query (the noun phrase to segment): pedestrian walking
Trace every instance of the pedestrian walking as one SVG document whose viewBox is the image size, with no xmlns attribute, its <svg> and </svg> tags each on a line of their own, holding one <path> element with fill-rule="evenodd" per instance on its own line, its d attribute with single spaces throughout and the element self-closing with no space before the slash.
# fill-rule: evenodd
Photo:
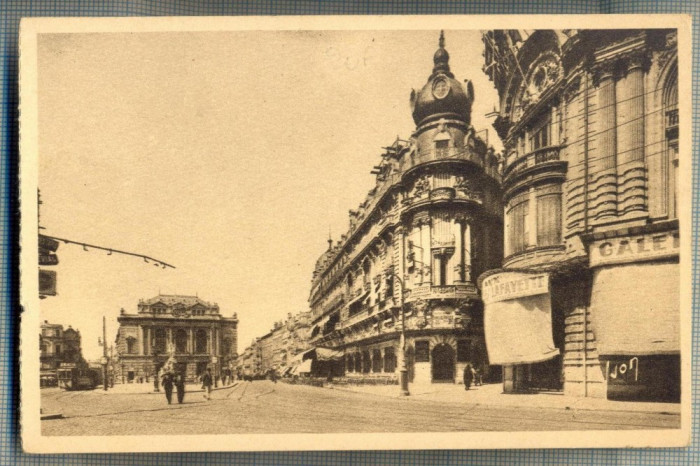
<svg viewBox="0 0 700 466">
<path fill-rule="evenodd" d="M 178 404 L 182 404 L 184 399 L 185 393 L 185 382 L 183 374 L 178 373 L 175 378 L 175 385 L 177 396 Z"/>
<path fill-rule="evenodd" d="M 202 387 L 204 390 L 204 395 L 205 399 L 210 400 L 211 396 L 211 392 L 213 381 L 210 367 L 206 371 L 202 378 Z"/>
<path fill-rule="evenodd" d="M 173 387 L 173 374 L 170 372 L 164 372 L 162 376 L 162 384 L 168 404 L 171 404 Z"/>
<path fill-rule="evenodd" d="M 470 363 L 466 363 L 463 374 L 463 382 L 465 386 L 465 390 L 469 390 L 474 377 L 473 369 Z"/>
</svg>

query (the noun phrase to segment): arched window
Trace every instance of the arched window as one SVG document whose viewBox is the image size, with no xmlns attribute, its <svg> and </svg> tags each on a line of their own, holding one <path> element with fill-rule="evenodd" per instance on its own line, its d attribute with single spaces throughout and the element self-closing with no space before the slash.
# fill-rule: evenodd
<svg viewBox="0 0 700 466">
<path fill-rule="evenodd" d="M 187 353 L 187 345 L 188 337 L 186 329 L 178 329 L 175 334 L 175 349 L 177 353 Z"/>
<path fill-rule="evenodd" d="M 198 329 L 195 334 L 195 352 L 198 354 L 207 354 L 208 338 L 206 330 L 202 329 Z"/>
<path fill-rule="evenodd" d="M 136 352 L 136 338 L 130 336 L 126 338 L 127 354 L 135 354 Z"/>
<path fill-rule="evenodd" d="M 450 135 L 447 131 L 443 131 L 438 133 L 434 139 L 435 148 L 435 152 L 436 158 L 444 158 L 449 156 L 449 143 L 451 139 Z"/>
<path fill-rule="evenodd" d="M 679 133 L 678 128 L 679 124 L 678 101 L 678 78 L 677 63 L 674 63 L 673 67 L 670 71 L 666 80 L 663 91 L 663 108 L 665 112 L 665 117 L 664 121 L 667 149 L 666 148 L 668 173 L 666 183 L 668 187 L 667 194 L 668 204 L 667 208 L 669 218 L 676 218 L 678 215 L 677 196 L 678 186 L 678 164 L 679 150 L 678 137 Z"/>
</svg>

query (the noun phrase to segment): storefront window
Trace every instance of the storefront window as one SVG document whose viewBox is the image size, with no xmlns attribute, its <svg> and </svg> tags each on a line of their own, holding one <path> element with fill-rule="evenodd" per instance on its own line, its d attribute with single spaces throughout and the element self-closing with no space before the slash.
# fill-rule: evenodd
<svg viewBox="0 0 700 466">
<path fill-rule="evenodd" d="M 384 349 L 384 372 L 393 373 L 395 370 L 395 357 L 394 350 L 391 346 Z"/>
<path fill-rule="evenodd" d="M 383 358 L 382 357 L 381 351 L 378 349 L 374 349 L 372 355 L 372 372 L 373 372 L 377 373 L 382 371 Z"/>
</svg>

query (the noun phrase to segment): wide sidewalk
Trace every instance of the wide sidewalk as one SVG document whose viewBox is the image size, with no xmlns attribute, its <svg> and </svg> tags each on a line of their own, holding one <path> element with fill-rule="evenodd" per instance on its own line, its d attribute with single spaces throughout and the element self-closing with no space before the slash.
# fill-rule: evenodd
<svg viewBox="0 0 700 466">
<path fill-rule="evenodd" d="M 409 388 L 410 396 L 402 396 L 398 385 L 357 385 L 349 384 L 337 385 L 330 383 L 321 388 L 309 387 L 311 389 L 331 389 L 359 393 L 376 396 L 399 398 L 409 401 L 416 400 L 429 400 L 438 402 L 474 405 L 497 406 L 583 410 L 622 411 L 679 414 L 681 406 L 679 403 L 666 403 L 615 401 L 597 398 L 568 396 L 560 392 L 543 392 L 528 394 L 507 394 L 503 392 L 501 383 L 472 386 L 467 392 L 462 384 L 429 384 L 423 385 L 411 384 Z M 163 395 L 162 386 L 159 392 L 154 392 L 153 382 L 147 383 L 117 384 L 105 392 L 100 386 L 94 391 L 106 394 L 146 394 Z M 221 384 L 213 388 L 214 391 L 234 387 L 242 383 L 265 383 L 265 381 L 248 382 L 237 381 L 225 386 Z M 186 393 L 203 392 L 201 384 L 186 384 Z"/>
<path fill-rule="evenodd" d="M 597 398 L 568 396 L 560 392 L 543 392 L 527 394 L 503 394 L 502 383 L 477 386 L 472 386 L 467 392 L 462 384 L 437 384 L 421 385 L 411 384 L 409 388 L 410 396 L 402 396 L 398 385 L 326 385 L 326 389 L 344 390 L 360 393 L 411 400 L 429 400 L 448 403 L 456 403 L 474 405 L 520 407 L 583 410 L 621 411 L 680 414 L 680 403 L 667 403 L 616 401 Z"/>
</svg>

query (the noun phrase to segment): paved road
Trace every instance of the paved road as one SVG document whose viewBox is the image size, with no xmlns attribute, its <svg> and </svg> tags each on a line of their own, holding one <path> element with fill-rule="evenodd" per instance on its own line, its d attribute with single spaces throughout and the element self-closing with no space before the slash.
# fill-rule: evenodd
<svg viewBox="0 0 700 466">
<path fill-rule="evenodd" d="M 164 395 L 104 393 L 100 390 L 85 392 L 67 392 L 54 389 L 41 391 L 43 412 L 62 412 L 64 419 L 42 421 L 43 435 L 220 434 L 247 433 L 312 433 L 450 431 L 506 431 L 679 428 L 679 415 L 621 412 L 580 411 L 559 409 L 477 406 L 467 403 L 443 403 L 427 400 L 391 398 L 368 394 L 264 381 L 256 381 L 214 391 L 210 401 L 204 400 L 201 392 L 188 394 L 183 405 L 167 405 Z"/>
</svg>

